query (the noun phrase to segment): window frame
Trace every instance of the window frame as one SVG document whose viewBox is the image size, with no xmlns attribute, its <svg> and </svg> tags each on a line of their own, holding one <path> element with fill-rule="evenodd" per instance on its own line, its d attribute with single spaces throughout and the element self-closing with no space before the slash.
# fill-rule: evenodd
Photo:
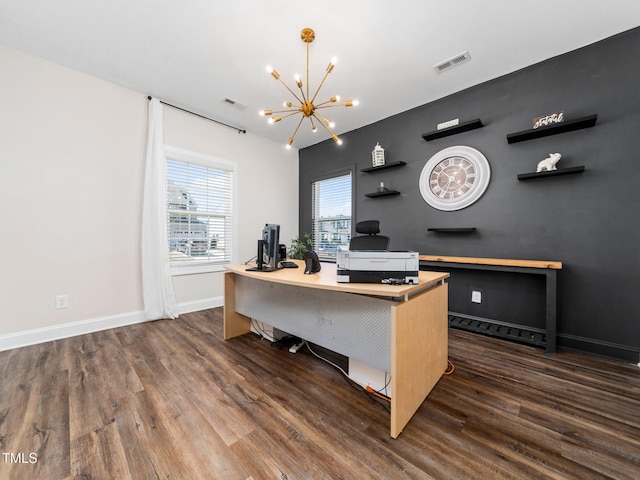
<svg viewBox="0 0 640 480">
<path fill-rule="evenodd" d="M 176 276 L 225 271 L 224 264 L 234 263 L 237 255 L 237 234 L 238 230 L 237 211 L 237 175 L 238 171 L 237 162 L 165 144 L 165 162 L 168 166 L 169 160 L 173 160 L 225 171 L 231 172 L 231 237 L 230 241 L 231 247 L 231 254 L 229 260 L 219 261 L 204 260 L 198 261 L 191 260 L 182 262 L 173 260 L 169 262 L 172 276 Z M 166 198 L 164 205 L 166 215 L 169 214 L 168 202 Z M 168 188 L 168 172 L 165 176 L 165 193 Z"/>
<path fill-rule="evenodd" d="M 314 194 L 315 184 L 322 181 L 329 180 L 343 176 L 350 175 L 351 182 L 351 210 L 349 219 L 350 223 L 350 238 L 352 238 L 354 234 L 355 222 L 355 208 L 356 194 L 355 171 L 355 165 L 350 166 L 328 172 L 319 176 L 315 177 L 310 180 L 311 200 L 311 231 L 313 247 L 322 262 L 330 262 L 335 263 L 336 259 L 336 254 L 330 255 L 321 255 L 315 240 L 316 240 L 314 233 L 315 225 L 315 211 Z"/>
</svg>

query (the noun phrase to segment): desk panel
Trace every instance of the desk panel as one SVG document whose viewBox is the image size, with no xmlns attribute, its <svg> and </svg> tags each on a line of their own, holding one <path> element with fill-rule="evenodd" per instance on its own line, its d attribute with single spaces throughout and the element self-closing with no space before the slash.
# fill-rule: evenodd
<svg viewBox="0 0 640 480">
<path fill-rule="evenodd" d="M 360 361 L 387 372 L 391 372 L 391 306 L 397 303 L 387 299 L 370 297 L 345 293 L 300 287 L 282 284 L 278 285 L 253 278 L 238 276 L 235 280 L 235 311 L 343 355 Z"/>
</svg>

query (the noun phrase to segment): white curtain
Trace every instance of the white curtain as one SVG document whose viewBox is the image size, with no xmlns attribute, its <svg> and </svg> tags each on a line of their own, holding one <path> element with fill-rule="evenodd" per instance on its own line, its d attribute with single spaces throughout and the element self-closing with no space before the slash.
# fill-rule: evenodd
<svg viewBox="0 0 640 480">
<path fill-rule="evenodd" d="M 173 289 L 169 259 L 166 218 L 166 173 L 167 169 L 163 137 L 163 115 L 162 106 L 159 100 L 153 99 L 149 102 L 148 127 L 148 137 L 146 157 L 141 244 L 143 296 L 146 319 L 151 320 L 166 318 L 176 318 L 178 314 Z"/>
</svg>

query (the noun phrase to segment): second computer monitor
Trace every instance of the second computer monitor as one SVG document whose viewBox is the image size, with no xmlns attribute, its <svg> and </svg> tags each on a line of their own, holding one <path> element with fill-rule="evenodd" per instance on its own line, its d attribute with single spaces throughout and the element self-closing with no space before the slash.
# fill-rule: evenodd
<svg viewBox="0 0 640 480">
<path fill-rule="evenodd" d="M 280 226 L 275 224 L 266 224 L 262 231 L 263 249 L 263 261 L 265 265 L 265 269 L 274 270 L 279 269 L 279 261 L 281 260 L 279 257 L 279 240 Z"/>
</svg>

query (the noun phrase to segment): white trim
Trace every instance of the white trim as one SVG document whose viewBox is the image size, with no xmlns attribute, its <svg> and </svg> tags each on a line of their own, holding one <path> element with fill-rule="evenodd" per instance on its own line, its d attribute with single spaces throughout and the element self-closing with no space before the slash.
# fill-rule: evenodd
<svg viewBox="0 0 640 480">
<path fill-rule="evenodd" d="M 171 275 L 174 276 L 188 275 L 205 273 L 220 272 L 226 271 L 224 264 L 212 263 L 193 263 L 186 262 L 182 263 L 170 263 Z M 231 262 L 225 262 L 226 265 Z"/>
<path fill-rule="evenodd" d="M 206 299 L 188 302 L 185 302 L 178 304 L 178 310 L 180 314 L 184 314 L 199 311 L 215 308 L 223 306 L 224 302 L 224 296 L 214 297 Z"/>
<path fill-rule="evenodd" d="M 119 327 L 147 322 L 143 311 L 131 312 L 68 323 L 0 335 L 0 351 L 4 351 L 37 344 Z M 219 307 L 223 305 L 224 301 L 223 297 L 214 297 L 207 299 L 177 304 L 177 311 L 181 314 Z"/>
<path fill-rule="evenodd" d="M 133 324 L 140 323 L 146 321 L 143 311 L 137 311 L 92 319 L 73 322 L 7 334 L 0 335 L 0 351 L 12 349 L 65 338 Z"/>
<path fill-rule="evenodd" d="M 166 158 L 198 164 L 202 166 L 218 168 L 226 171 L 235 172 L 238 164 L 234 161 L 228 160 L 197 152 L 165 144 L 165 152 Z"/>
</svg>

